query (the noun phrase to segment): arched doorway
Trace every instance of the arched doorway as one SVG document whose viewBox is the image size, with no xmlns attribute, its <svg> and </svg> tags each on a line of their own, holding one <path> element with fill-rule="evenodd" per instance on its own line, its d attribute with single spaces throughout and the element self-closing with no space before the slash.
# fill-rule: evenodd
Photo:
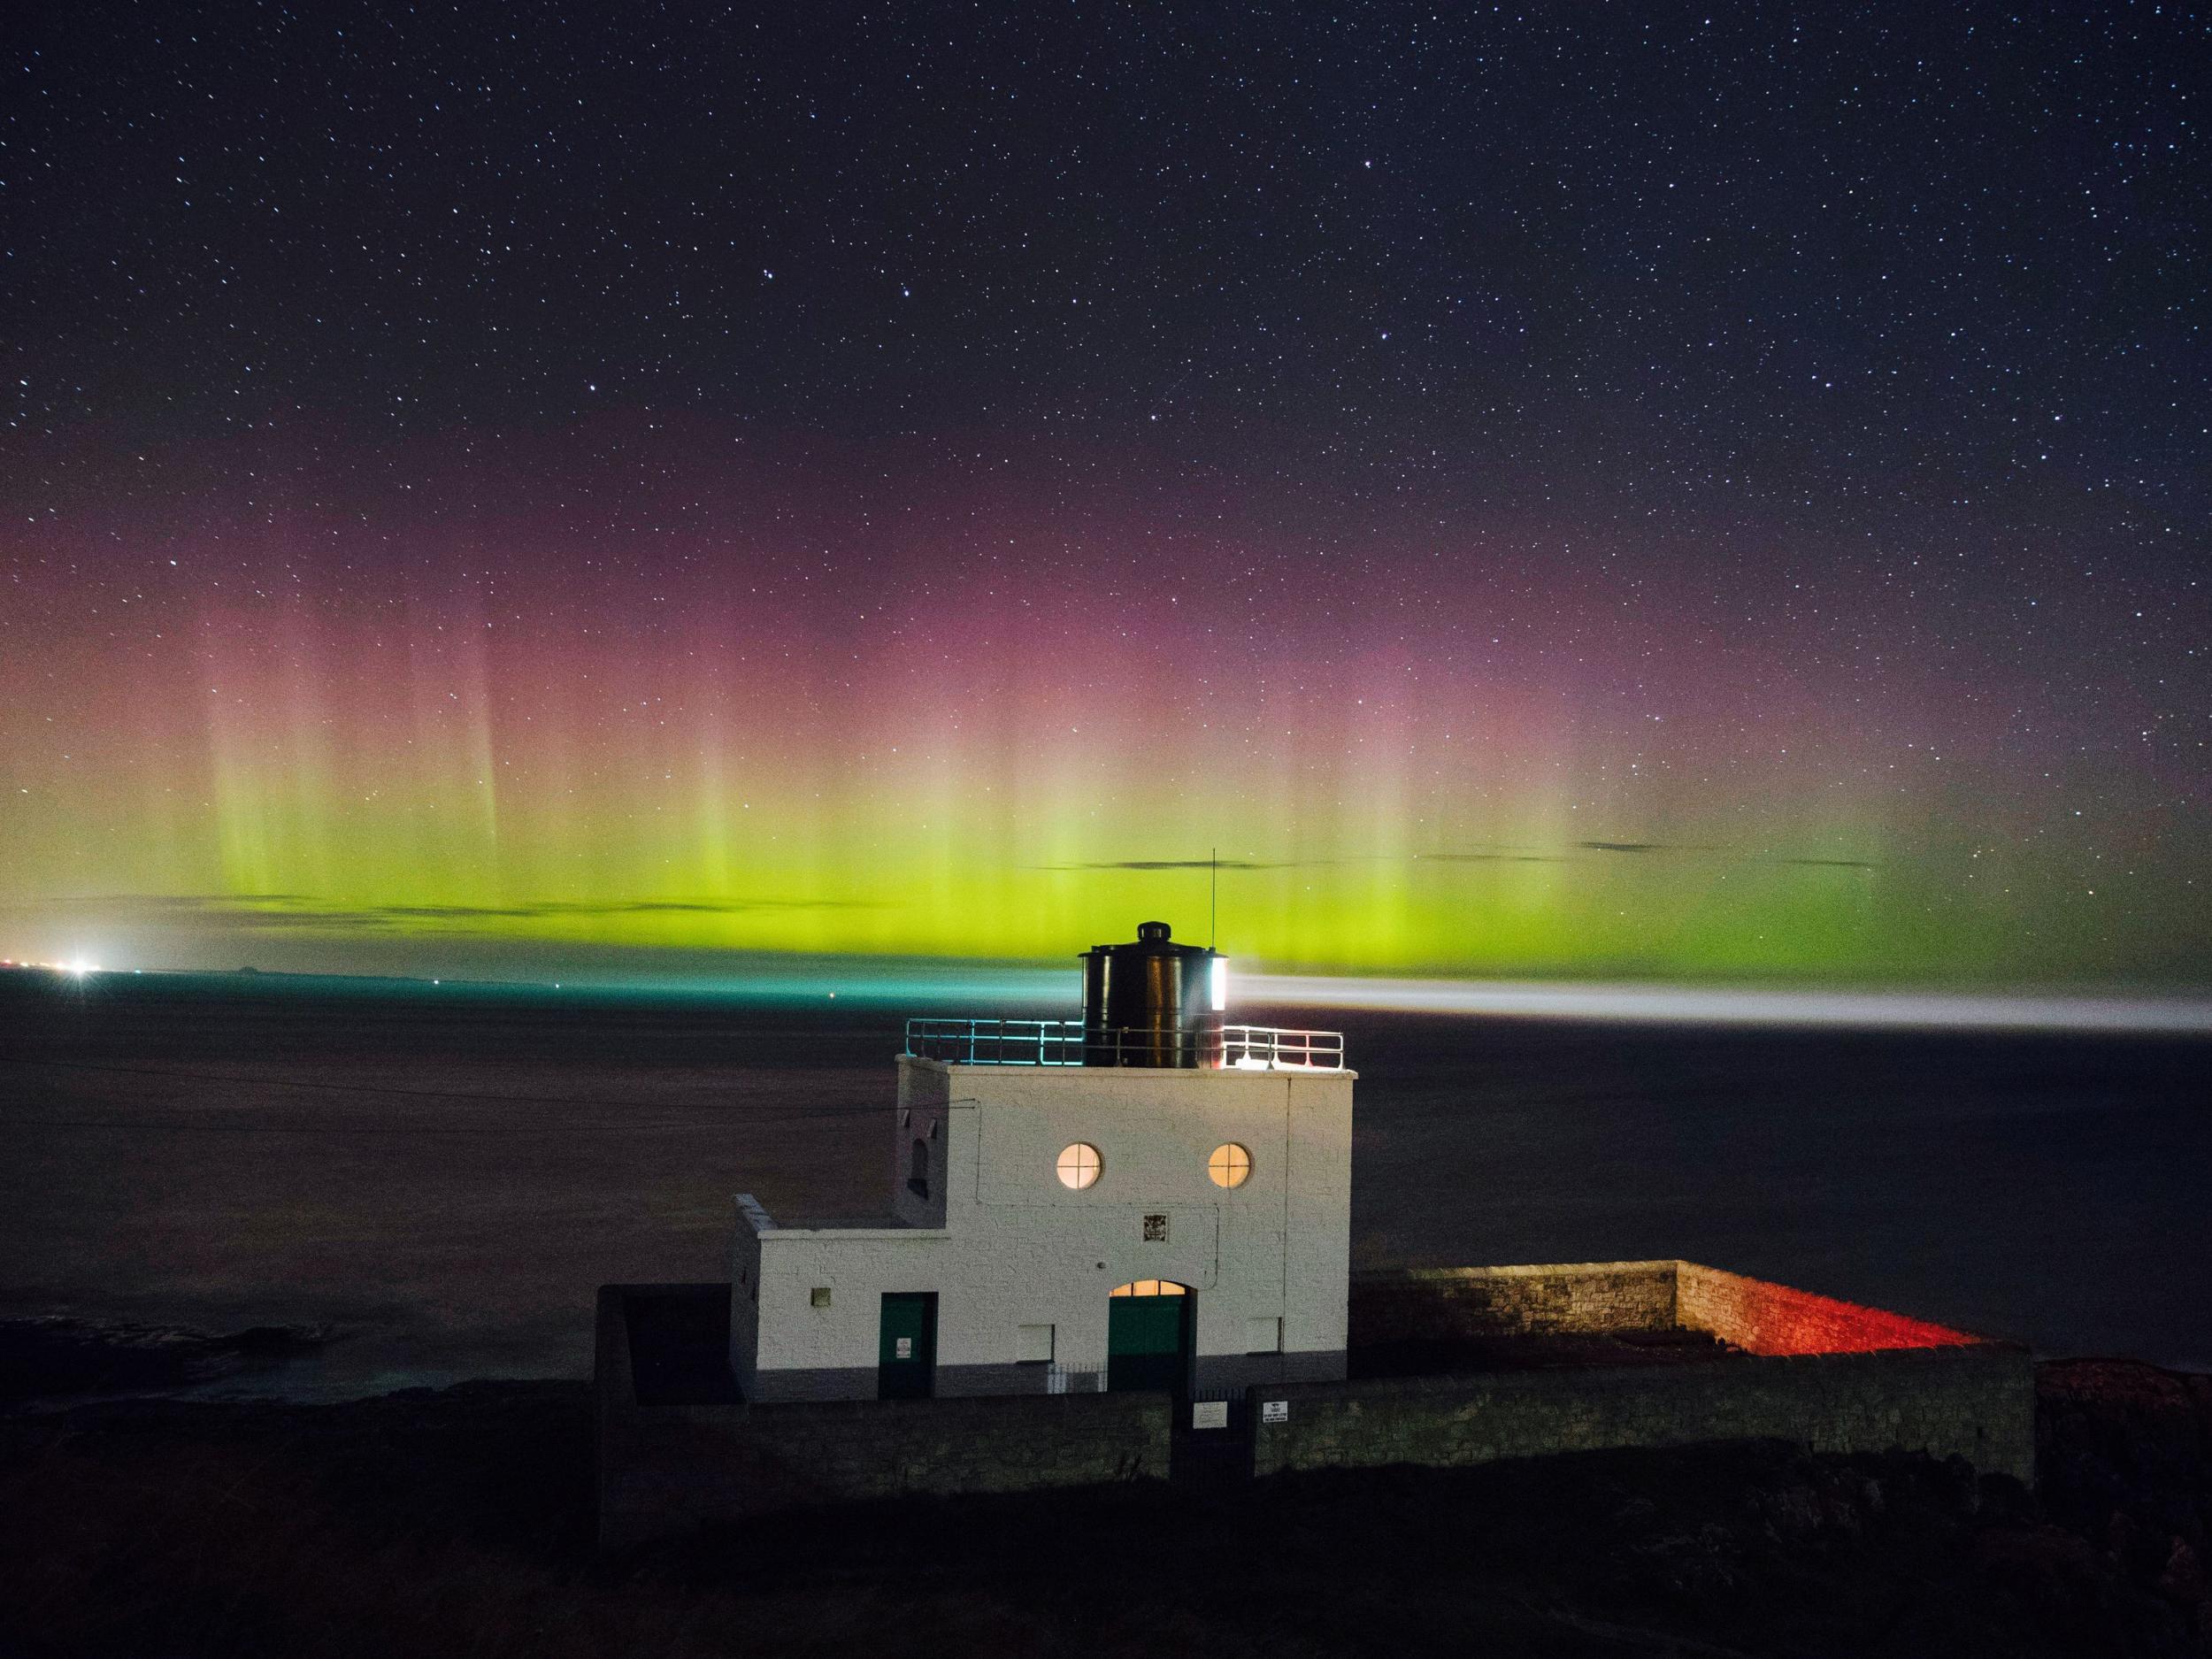
<svg viewBox="0 0 2212 1659">
<path fill-rule="evenodd" d="M 1110 1293 L 1108 1391 L 1162 1390 L 1181 1394 L 1188 1391 L 1191 1356 L 1194 1344 L 1194 1296 L 1188 1286 L 1170 1280 L 1148 1279 L 1125 1284 Z"/>
</svg>

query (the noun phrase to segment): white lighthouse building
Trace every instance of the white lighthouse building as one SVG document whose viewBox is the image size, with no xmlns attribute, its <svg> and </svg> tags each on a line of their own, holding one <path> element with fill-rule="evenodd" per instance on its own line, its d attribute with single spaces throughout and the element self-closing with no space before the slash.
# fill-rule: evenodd
<svg viewBox="0 0 2212 1659">
<path fill-rule="evenodd" d="M 1219 1397 L 1257 1383 L 1342 1379 L 1345 1371 L 1353 1083 L 1337 1034 L 1224 1025 L 1225 962 L 1211 950 L 1173 943 L 1166 923 L 1147 922 L 1134 942 L 1086 952 L 1082 1022 L 912 1020 L 899 1059 L 891 1141 L 892 1213 L 875 1221 L 783 1225 L 741 1194 L 732 1263 L 731 1366 L 752 1402 L 1142 1389 Z"/>
</svg>

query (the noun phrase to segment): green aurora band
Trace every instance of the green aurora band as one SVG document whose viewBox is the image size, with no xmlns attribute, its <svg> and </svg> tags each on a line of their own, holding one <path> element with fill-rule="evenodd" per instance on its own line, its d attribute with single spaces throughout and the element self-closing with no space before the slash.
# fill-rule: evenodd
<svg viewBox="0 0 2212 1659">
<path fill-rule="evenodd" d="M 1241 959 L 1291 971 L 1417 974 L 2179 982 L 2207 978 L 2206 823 L 2186 803 L 2200 758 L 2149 726 L 2133 692 L 2070 703 L 2034 652 L 1974 661 L 1898 594 L 1689 582 L 1658 598 L 1594 554 L 1574 583 L 1546 588 L 1496 526 L 1394 526 L 1362 560 L 1330 557 L 1220 500 L 1038 499 L 1011 487 L 895 478 L 846 493 L 823 467 L 720 479 L 716 499 L 687 513 L 646 487 L 606 488 L 586 521 L 539 481 L 469 517 L 409 503 L 381 483 L 275 509 L 192 497 L 186 471 L 125 509 L 87 499 L 10 534 L 8 605 L 0 613 L 0 955 L 172 964 L 431 969 L 465 942 L 477 963 L 540 972 L 591 950 L 809 952 L 1054 961 L 1155 913 L 1202 937 L 1217 883 L 1220 943 Z M 525 480 L 587 470 L 572 451 L 548 445 Z"/>
</svg>

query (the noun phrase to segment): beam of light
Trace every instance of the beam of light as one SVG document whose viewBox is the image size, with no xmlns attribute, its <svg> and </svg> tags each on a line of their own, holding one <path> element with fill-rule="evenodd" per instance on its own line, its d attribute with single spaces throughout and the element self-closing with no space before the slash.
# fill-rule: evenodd
<svg viewBox="0 0 2212 1659">
<path fill-rule="evenodd" d="M 2212 999 L 2173 996 L 1743 988 L 1364 979 L 1255 975 L 1244 980 L 1249 1000 L 1264 1005 L 1675 1025 L 2188 1035 L 2212 1035 Z"/>
</svg>

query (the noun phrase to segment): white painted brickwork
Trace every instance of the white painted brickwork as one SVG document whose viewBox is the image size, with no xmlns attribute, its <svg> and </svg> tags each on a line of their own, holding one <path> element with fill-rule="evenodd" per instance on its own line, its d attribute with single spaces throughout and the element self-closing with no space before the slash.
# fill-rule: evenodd
<svg viewBox="0 0 2212 1659">
<path fill-rule="evenodd" d="M 1352 1073 L 953 1065 L 902 1056 L 891 1167 L 895 1226 L 781 1227 L 741 1197 L 733 1251 L 732 1363 L 749 1398 L 780 1398 L 780 1373 L 797 1391 L 873 1396 L 883 1293 L 937 1292 L 940 1392 L 1019 1390 L 1028 1380 L 1013 1372 L 962 1377 L 959 1367 L 1010 1367 L 1037 1356 L 1035 1326 L 1051 1326 L 1051 1365 L 1069 1372 L 1107 1370 L 1108 1292 L 1136 1279 L 1171 1279 L 1195 1289 L 1198 1356 L 1243 1356 L 1279 1319 L 1281 1360 L 1305 1378 L 1342 1374 L 1348 1263 Z M 1099 1148 L 1104 1170 L 1094 1187 L 1072 1192 L 1054 1173 L 1060 1150 L 1078 1140 Z M 1251 1152 L 1250 1178 L 1233 1190 L 1216 1186 L 1206 1173 L 1209 1154 L 1231 1141 Z M 928 1148 L 926 1195 L 911 1189 L 916 1141 Z M 1169 1217 L 1166 1242 L 1142 1241 L 1144 1216 Z"/>
</svg>

